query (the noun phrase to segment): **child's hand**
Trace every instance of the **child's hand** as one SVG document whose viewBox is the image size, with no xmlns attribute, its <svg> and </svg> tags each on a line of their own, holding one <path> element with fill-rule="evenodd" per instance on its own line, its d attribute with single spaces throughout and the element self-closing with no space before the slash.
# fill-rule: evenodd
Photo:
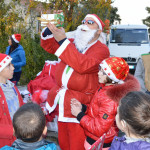
<svg viewBox="0 0 150 150">
<path fill-rule="evenodd" d="M 71 104 L 75 105 L 81 108 L 82 110 L 82 105 L 77 99 L 73 98 L 72 100 L 71 98 Z"/>
<path fill-rule="evenodd" d="M 46 115 L 48 114 L 48 111 L 44 105 L 40 105 L 42 110 L 45 116 Z M 42 104 L 42 103 L 41 102 L 41 104 Z"/>
<path fill-rule="evenodd" d="M 82 105 L 79 101 L 74 98 L 72 99 L 71 100 L 71 111 L 72 115 L 76 116 L 77 118 L 77 116 L 82 110 Z"/>
</svg>

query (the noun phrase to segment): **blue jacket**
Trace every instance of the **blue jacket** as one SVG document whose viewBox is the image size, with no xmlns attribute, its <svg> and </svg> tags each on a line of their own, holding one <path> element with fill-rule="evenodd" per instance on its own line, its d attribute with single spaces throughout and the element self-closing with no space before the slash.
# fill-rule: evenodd
<svg viewBox="0 0 150 150">
<path fill-rule="evenodd" d="M 26 143 L 18 139 L 17 139 L 10 148 L 10 146 L 5 146 L 2 148 L 0 149 L 3 150 L 57 150 L 57 148 L 55 144 L 51 142 L 49 142 L 43 139 L 43 140 L 37 142 L 31 143 Z"/>
<path fill-rule="evenodd" d="M 129 143 L 126 143 L 125 139 L 126 141 L 126 138 L 124 137 L 114 137 L 113 141 L 109 150 L 150 150 L 150 143 L 145 141 L 143 141 L 141 140 Z"/>
<path fill-rule="evenodd" d="M 12 60 L 12 64 L 13 64 L 15 69 L 14 72 L 20 72 L 21 71 L 21 67 L 25 65 L 26 65 L 26 61 L 25 52 L 22 46 L 19 44 L 17 48 L 9 54 L 10 48 L 10 47 L 9 45 L 6 49 L 6 54 L 11 56 Z"/>
</svg>

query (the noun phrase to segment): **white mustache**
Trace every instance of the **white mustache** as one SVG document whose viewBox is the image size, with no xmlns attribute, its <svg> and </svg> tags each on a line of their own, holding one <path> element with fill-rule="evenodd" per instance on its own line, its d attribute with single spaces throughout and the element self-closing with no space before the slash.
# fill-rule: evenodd
<svg viewBox="0 0 150 150">
<path fill-rule="evenodd" d="M 82 25 L 84 24 L 80 25 L 79 24 L 78 29 L 82 30 L 86 30 L 87 31 L 92 30 L 86 25 Z"/>
<path fill-rule="evenodd" d="M 94 30 L 97 31 L 100 29 L 90 29 L 85 23 L 84 25 L 82 24 L 78 26 L 77 29 L 88 31 Z"/>
</svg>

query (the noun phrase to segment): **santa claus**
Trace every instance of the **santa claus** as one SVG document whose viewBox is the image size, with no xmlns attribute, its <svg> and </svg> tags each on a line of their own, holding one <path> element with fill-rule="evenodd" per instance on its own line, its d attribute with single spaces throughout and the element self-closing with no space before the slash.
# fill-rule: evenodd
<svg viewBox="0 0 150 150">
<path fill-rule="evenodd" d="M 109 57 L 109 51 L 106 45 L 101 43 L 98 39 L 104 27 L 104 23 L 102 21 L 97 15 L 93 14 L 88 14 L 83 20 L 81 25 L 77 28 L 74 39 L 67 39 L 65 32 L 63 28 L 58 28 L 53 24 L 49 23 L 46 28 L 44 28 L 41 34 L 41 46 L 48 52 L 55 55 L 62 60 L 58 64 L 56 69 L 55 74 L 56 85 L 50 90 L 46 104 L 46 107 L 50 114 L 59 103 L 58 129 L 58 136 L 59 144 L 62 150 L 84 150 L 84 144 L 85 136 L 84 131 L 80 125 L 78 121 L 71 113 L 70 103 L 72 98 L 76 98 L 83 104 L 89 104 L 95 92 L 98 87 L 98 67 L 102 60 Z"/>
</svg>

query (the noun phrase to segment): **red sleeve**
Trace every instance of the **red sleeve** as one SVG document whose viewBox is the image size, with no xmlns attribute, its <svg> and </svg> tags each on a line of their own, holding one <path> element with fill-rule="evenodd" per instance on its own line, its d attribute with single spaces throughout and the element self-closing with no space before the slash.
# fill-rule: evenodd
<svg viewBox="0 0 150 150">
<path fill-rule="evenodd" d="M 2 138 L 9 138 L 13 136 L 13 126 L 12 125 L 8 125 L 4 124 L 5 125 L 0 125 L 0 136 L 2 136 Z"/>
<path fill-rule="evenodd" d="M 56 57 L 57 56 L 64 62 L 68 65 L 70 66 L 76 71 L 81 74 L 97 72 L 98 70 L 98 66 L 101 61 L 109 57 L 109 51 L 107 47 L 99 42 L 99 40 L 97 43 L 90 47 L 87 53 L 83 54 L 78 51 L 73 43 L 71 43 L 67 38 L 55 53 Z"/>
<path fill-rule="evenodd" d="M 59 46 L 58 42 L 56 42 L 52 35 L 45 37 L 42 36 L 42 33 L 41 36 L 41 46 L 48 52 L 52 54 L 54 54 L 58 57 L 65 63 L 71 67 L 77 72 L 81 74 L 97 72 L 99 63 L 106 58 L 108 58 L 110 54 L 108 49 L 106 45 L 103 44 L 98 41 L 93 45 L 89 48 L 87 53 L 83 54 L 78 51 L 74 44 L 67 39 Z M 92 50 L 89 50 L 90 49 Z"/>
<path fill-rule="evenodd" d="M 80 122 L 81 126 L 86 130 L 92 134 L 94 134 L 94 135 L 99 137 L 101 136 L 109 130 L 113 123 L 114 122 L 117 111 L 117 104 L 113 101 L 109 99 L 106 102 L 105 100 L 103 104 L 100 104 L 98 112 L 99 112 L 97 116 L 93 118 L 93 117 L 87 115 L 83 116 Z M 106 118 L 104 116 L 105 114 Z"/>
<path fill-rule="evenodd" d="M 41 33 L 41 47 L 48 52 L 52 54 L 54 54 L 59 47 L 59 46 L 58 42 L 54 39 L 53 34 L 49 35 L 45 37 L 43 37 L 44 32 L 46 28 L 44 28 Z"/>
</svg>

